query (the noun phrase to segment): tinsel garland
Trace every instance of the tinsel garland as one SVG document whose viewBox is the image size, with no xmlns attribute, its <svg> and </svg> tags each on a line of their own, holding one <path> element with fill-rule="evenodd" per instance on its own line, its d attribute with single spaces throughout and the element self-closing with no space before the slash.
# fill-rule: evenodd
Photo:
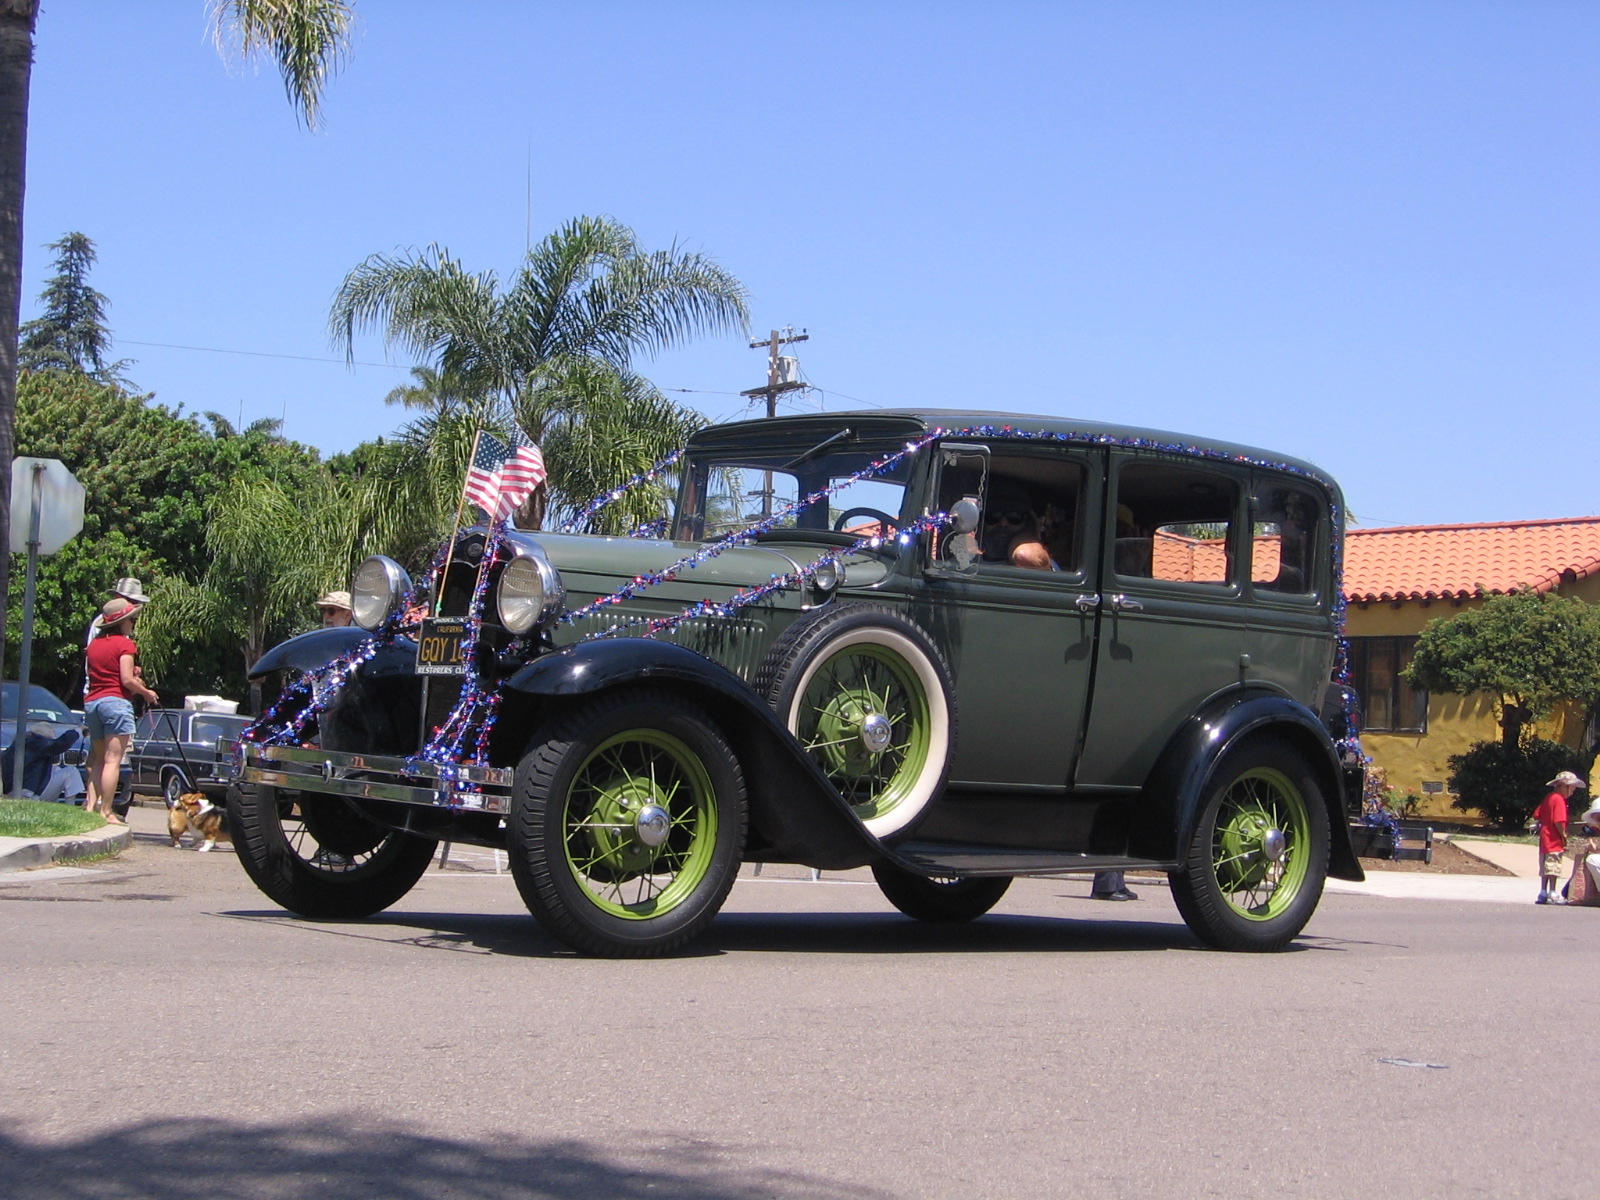
<svg viewBox="0 0 1600 1200">
<path fill-rule="evenodd" d="M 569 625 L 670 581 L 732 548 L 754 542 L 804 508 L 819 503 L 850 484 L 880 475 L 939 439 L 954 437 L 1043 442 L 1151 451 L 1247 465 L 1310 478 L 1315 473 L 1290 463 L 1179 441 L 1078 431 L 1027 431 L 1005 424 L 933 430 L 855 473 L 799 499 L 760 521 L 707 543 L 662 570 L 635 577 L 612 593 L 562 615 L 556 623 Z M 498 688 L 486 687 L 476 653 L 491 566 L 498 556 L 507 523 L 492 526 L 466 620 L 463 648 L 467 664 L 460 700 L 414 758 L 444 766 L 484 763 L 499 704 Z M 247 741 L 292 742 L 327 706 L 356 671 L 398 635 L 411 596 L 406 604 L 372 637 L 291 688 L 241 736 Z M 625 620 L 586 636 L 583 641 L 622 634 L 652 638 L 689 620 L 727 617 L 778 592 L 805 584 L 820 570 L 852 554 L 891 542 L 905 548 L 917 537 L 948 522 L 948 514 L 940 513 L 917 519 L 891 538 L 868 536 L 758 587 L 740 589 L 724 601 L 701 600 L 668 617 Z M 678 463 L 686 451 L 680 450 L 585 505 L 560 525 L 560 533 L 581 529 L 601 510 L 634 488 L 653 481 Z M 1347 604 L 1342 589 L 1342 557 L 1335 551 L 1333 617 L 1340 634 L 1335 678 L 1348 681 L 1348 642 L 1342 637 Z M 281 721 L 284 708 L 310 691 L 312 701 L 266 738 L 260 734 Z M 453 546 L 444 545 L 429 570 L 429 581 L 440 570 Z M 1352 735 L 1347 741 L 1360 753 L 1359 739 Z M 1336 507 L 1332 517 L 1337 528 L 1343 519 Z M 470 756 L 465 744 L 472 733 Z"/>
</svg>

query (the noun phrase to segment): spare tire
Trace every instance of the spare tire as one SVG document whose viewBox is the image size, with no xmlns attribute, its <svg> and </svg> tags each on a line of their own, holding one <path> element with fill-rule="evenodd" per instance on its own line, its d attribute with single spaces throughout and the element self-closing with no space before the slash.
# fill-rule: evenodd
<svg viewBox="0 0 1600 1200">
<path fill-rule="evenodd" d="M 941 653 L 923 629 L 894 611 L 869 604 L 841 604 L 823 609 L 793 626 L 772 646 L 757 675 L 755 686 L 861 819 L 867 830 L 879 839 L 908 832 L 941 791 L 953 749 L 956 725 L 950 672 Z"/>
</svg>

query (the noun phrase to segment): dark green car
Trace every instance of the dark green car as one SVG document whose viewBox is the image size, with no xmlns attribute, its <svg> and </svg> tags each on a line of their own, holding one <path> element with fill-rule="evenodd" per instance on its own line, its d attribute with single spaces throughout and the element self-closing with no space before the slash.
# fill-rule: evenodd
<svg viewBox="0 0 1600 1200">
<path fill-rule="evenodd" d="M 239 747 L 231 808 L 242 863 L 271 899 L 308 917 L 368 916 L 399 900 L 422 874 L 439 839 L 505 849 L 525 903 L 551 934 L 584 953 L 643 956 L 681 948 L 716 916 L 742 862 L 785 862 L 835 870 L 869 865 L 890 902 L 919 920 L 964 922 L 989 911 L 1015 876 L 1132 868 L 1165 870 L 1181 913 L 1199 938 L 1224 949 L 1276 950 L 1298 935 L 1316 907 L 1327 875 L 1361 879 L 1344 814 L 1361 783 L 1358 757 L 1335 741 L 1346 732 L 1336 671 L 1343 509 L 1337 485 L 1311 465 L 1249 448 L 1055 418 L 938 411 L 880 411 L 745 422 L 702 431 L 673 468 L 679 489 L 670 527 L 652 538 L 473 528 L 459 534 L 417 586 L 391 559 L 368 559 L 352 581 L 357 628 L 313 631 L 270 650 L 252 673 L 285 672 L 288 690 Z"/>
</svg>

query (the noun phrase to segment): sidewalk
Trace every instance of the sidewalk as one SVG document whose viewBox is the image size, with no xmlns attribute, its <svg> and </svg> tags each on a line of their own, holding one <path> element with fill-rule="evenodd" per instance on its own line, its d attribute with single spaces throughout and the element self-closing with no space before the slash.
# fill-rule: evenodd
<svg viewBox="0 0 1600 1200">
<path fill-rule="evenodd" d="M 131 844 L 132 832 L 128 825 L 107 825 L 100 829 L 68 837 L 41 839 L 0 837 L 0 875 L 4 874 L 123 850 Z"/>
</svg>

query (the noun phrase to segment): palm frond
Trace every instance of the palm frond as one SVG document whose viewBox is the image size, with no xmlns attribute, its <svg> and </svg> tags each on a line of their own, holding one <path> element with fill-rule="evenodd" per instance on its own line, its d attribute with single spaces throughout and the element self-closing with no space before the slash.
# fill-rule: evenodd
<svg viewBox="0 0 1600 1200">
<path fill-rule="evenodd" d="M 353 16 L 350 6 L 342 0 L 211 0 L 211 33 L 220 53 L 247 61 L 269 53 L 279 66 L 287 96 L 308 127 L 315 130 L 320 116 L 322 92 L 347 55 Z"/>
</svg>

